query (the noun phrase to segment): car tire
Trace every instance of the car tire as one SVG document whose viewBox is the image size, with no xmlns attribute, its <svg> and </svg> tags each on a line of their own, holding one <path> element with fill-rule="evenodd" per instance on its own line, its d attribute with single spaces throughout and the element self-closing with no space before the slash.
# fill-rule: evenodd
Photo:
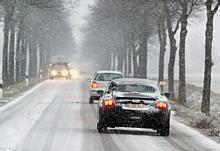
<svg viewBox="0 0 220 151">
<path fill-rule="evenodd" d="M 103 123 L 97 122 L 97 130 L 99 133 L 103 133 L 105 129 L 106 131 L 107 129 L 107 127 L 102 124 Z"/>
<path fill-rule="evenodd" d="M 170 132 L 170 120 L 168 119 L 162 126 L 161 124 L 161 128 L 158 130 L 158 134 L 159 132 L 161 136 L 169 136 Z"/>
<path fill-rule="evenodd" d="M 92 104 L 94 103 L 94 101 L 93 97 L 90 97 L 89 99 L 89 103 Z"/>
</svg>

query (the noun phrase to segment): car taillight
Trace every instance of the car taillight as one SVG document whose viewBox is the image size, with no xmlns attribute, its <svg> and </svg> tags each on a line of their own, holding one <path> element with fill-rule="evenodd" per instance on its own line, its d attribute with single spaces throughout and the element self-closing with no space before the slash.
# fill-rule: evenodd
<svg viewBox="0 0 220 151">
<path fill-rule="evenodd" d="M 104 99 L 102 103 L 102 107 L 107 110 L 112 109 L 116 107 L 116 103 L 115 99 L 111 98 L 107 98 L 109 99 Z"/>
<path fill-rule="evenodd" d="M 93 81 L 91 85 L 92 88 L 98 88 L 98 83 L 95 81 Z"/>
<path fill-rule="evenodd" d="M 169 106 L 169 104 L 167 102 L 157 101 L 156 106 L 157 108 L 164 111 L 168 110 Z"/>
</svg>

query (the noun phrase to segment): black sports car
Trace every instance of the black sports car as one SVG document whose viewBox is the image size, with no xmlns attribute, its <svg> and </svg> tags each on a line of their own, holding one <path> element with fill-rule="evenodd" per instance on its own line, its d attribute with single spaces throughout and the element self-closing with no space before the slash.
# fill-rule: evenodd
<svg viewBox="0 0 220 151">
<path fill-rule="evenodd" d="M 102 96 L 99 101 L 98 105 L 97 120 L 97 128 L 98 132 L 101 132 L 109 127 L 113 128 L 116 127 L 130 127 L 147 128 L 151 128 L 157 131 L 162 136 L 169 136 L 170 126 L 170 116 L 171 110 L 170 105 L 168 101 L 168 92 L 166 95 L 162 92 L 158 83 L 153 81 L 144 79 L 126 78 L 117 79 L 110 82 L 105 91 L 98 91 Z"/>
</svg>

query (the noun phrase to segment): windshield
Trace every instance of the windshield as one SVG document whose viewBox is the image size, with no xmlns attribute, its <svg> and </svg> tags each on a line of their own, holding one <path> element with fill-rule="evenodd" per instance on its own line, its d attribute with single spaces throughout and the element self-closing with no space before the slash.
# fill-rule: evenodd
<svg viewBox="0 0 220 151">
<path fill-rule="evenodd" d="M 54 70 L 59 70 L 57 71 L 64 70 L 68 70 L 68 67 L 66 65 L 62 65 L 56 64 L 54 65 L 49 69 Z"/>
<path fill-rule="evenodd" d="M 95 80 L 100 81 L 110 81 L 116 79 L 122 78 L 122 75 L 121 74 L 109 73 L 100 73 L 102 74 L 97 74 L 95 78 Z"/>
<path fill-rule="evenodd" d="M 151 87 L 153 86 L 142 85 L 128 84 L 123 84 L 125 85 L 120 85 L 116 86 L 116 91 L 123 92 L 133 92 L 148 93 L 154 93 L 156 92 L 155 88 Z"/>
</svg>

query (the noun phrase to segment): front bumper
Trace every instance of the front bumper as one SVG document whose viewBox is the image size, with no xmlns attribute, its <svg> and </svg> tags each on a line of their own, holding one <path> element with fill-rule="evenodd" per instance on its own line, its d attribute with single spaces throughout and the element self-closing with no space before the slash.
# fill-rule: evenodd
<svg viewBox="0 0 220 151">
<path fill-rule="evenodd" d="M 170 118 L 170 111 L 165 112 L 157 109 L 156 108 L 154 112 L 150 111 L 130 110 L 123 110 L 122 108 L 118 108 L 110 110 L 105 110 L 101 108 L 99 110 L 99 118 L 103 124 L 104 124 L 108 127 L 130 127 L 147 128 L 151 128 L 156 129 L 158 128 Z"/>
<path fill-rule="evenodd" d="M 56 74 L 58 75 L 51 75 L 50 73 L 49 77 L 52 78 L 66 78 L 70 76 L 68 73 L 68 75 L 64 75 L 60 73 Z"/>
<path fill-rule="evenodd" d="M 89 93 L 91 97 L 95 97 L 100 98 L 101 97 L 99 93 L 98 95 L 97 91 L 101 90 L 104 91 L 106 89 L 90 89 Z"/>
</svg>

